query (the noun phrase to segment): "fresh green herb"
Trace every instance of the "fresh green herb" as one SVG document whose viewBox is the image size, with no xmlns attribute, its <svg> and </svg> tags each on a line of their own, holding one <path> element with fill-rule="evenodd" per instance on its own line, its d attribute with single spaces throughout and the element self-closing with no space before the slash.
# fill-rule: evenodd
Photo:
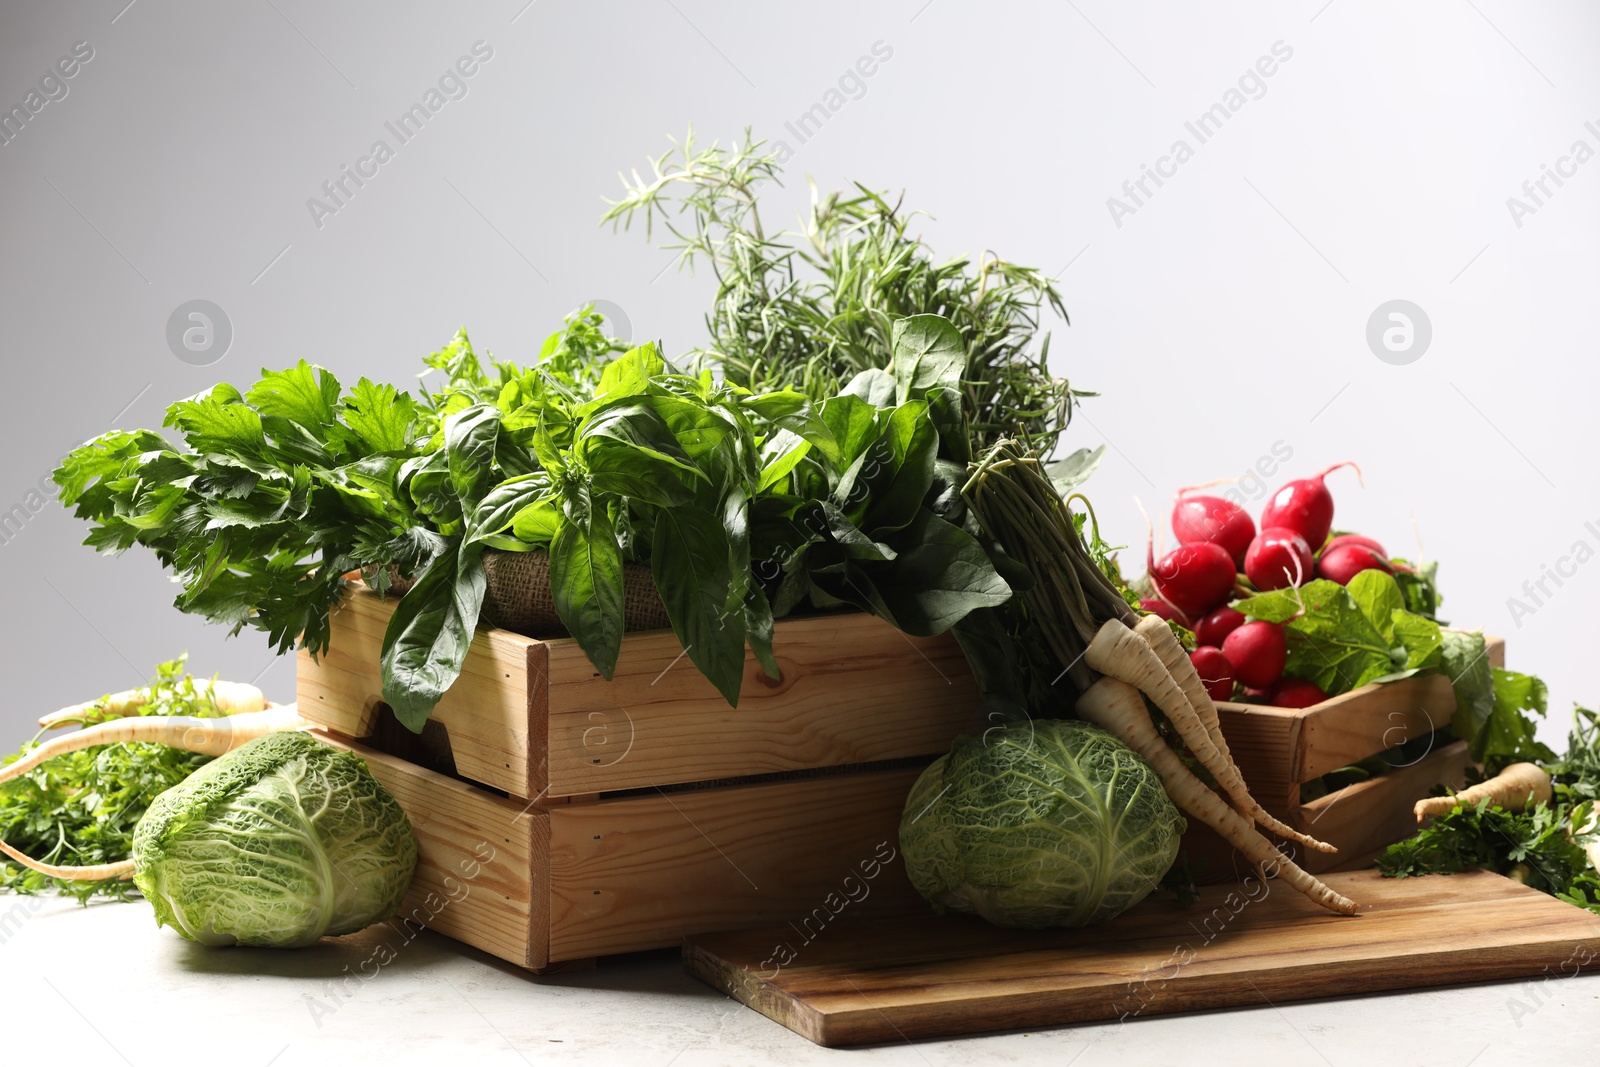
<svg viewBox="0 0 1600 1067">
<path fill-rule="evenodd" d="M 648 178 L 635 174 L 604 219 L 625 226 L 642 214 L 649 235 L 658 222 L 666 228 L 685 266 L 704 260 L 719 282 L 713 310 L 706 317 L 712 343 L 695 355 L 720 365 L 731 381 L 755 390 L 797 389 L 818 402 L 837 393 L 862 370 L 888 368 L 896 322 L 918 314 L 948 317 L 962 340 L 961 396 L 970 423 L 971 443 L 946 436 L 944 445 L 964 452 L 947 457 L 962 463 L 1006 435 L 1026 438 L 1041 453 L 1049 455 L 1078 395 L 1048 370 L 1048 333 L 1034 346 L 1046 310 L 1067 317 L 1055 285 L 1044 273 L 985 254 L 976 265 L 964 257 L 937 263 L 925 243 L 907 231 L 915 215 L 864 186 L 820 196 L 814 188 L 805 232 L 769 230 L 760 213 L 760 198 L 767 185 L 780 184 L 780 158 L 749 137 L 730 149 L 698 146 L 692 134 L 651 164 Z"/>
<path fill-rule="evenodd" d="M 1600 880 L 1581 845 L 1571 836 L 1571 808 L 1540 803 L 1522 812 L 1511 812 L 1492 805 L 1487 799 L 1472 807 L 1456 807 L 1411 838 L 1389 847 L 1378 861 L 1380 870 L 1389 877 L 1456 873 L 1482 867 L 1504 875 L 1519 864 L 1527 864 L 1526 884 L 1600 914 Z"/>
<path fill-rule="evenodd" d="M 98 746 L 50 759 L 34 771 L 0 785 L 0 838 L 35 859 L 57 865 L 96 865 L 126 860 L 131 854 L 134 827 L 156 798 L 208 762 L 208 758 L 157 744 L 135 743 Z M 137 710 L 139 715 L 186 715 L 207 717 L 219 714 L 208 693 L 196 688 L 181 659 L 159 665 L 152 687 L 152 699 Z M 83 902 L 97 896 L 123 898 L 132 891 L 128 882 L 71 882 L 50 878 L 0 857 L 0 888 L 26 894 L 54 888 Z M 3 762 L 11 764 L 36 746 L 33 741 Z M 91 710 L 84 720 L 89 724 L 108 718 Z"/>
<path fill-rule="evenodd" d="M 773 675 L 772 621 L 807 599 L 819 609 L 854 604 L 916 635 L 941 633 L 974 609 L 999 604 L 1011 594 L 966 523 L 958 489 L 963 469 L 940 454 L 963 454 L 967 437 L 961 402 L 962 342 L 951 323 L 934 315 L 899 319 L 890 330 L 891 372 L 869 368 L 820 405 L 792 389 L 762 393 L 669 366 L 653 343 L 628 350 L 602 333 L 600 317 L 584 308 L 544 345 L 541 361 L 530 369 L 477 354 L 464 331 L 425 362 L 447 380 L 418 399 L 363 379 L 347 397 L 329 372 L 306 364 L 267 375 L 246 394 L 226 385 L 172 407 L 167 422 L 186 438 L 182 450 L 151 431 L 109 434 L 72 453 L 57 474 L 65 502 L 98 525 L 88 540 L 103 549 L 149 546 L 183 583 L 177 607 L 232 626 L 264 629 L 283 652 L 296 642 L 318 654 L 328 646 L 328 615 L 357 568 L 383 593 L 395 572 L 410 584 L 391 617 L 381 657 L 384 697 L 402 723 L 418 731 L 460 672 L 487 597 L 485 552 L 547 551 L 556 612 L 603 677 L 612 676 L 623 638 L 623 563 L 647 562 L 685 654 L 733 705 L 739 698 L 747 644 Z"/>
</svg>

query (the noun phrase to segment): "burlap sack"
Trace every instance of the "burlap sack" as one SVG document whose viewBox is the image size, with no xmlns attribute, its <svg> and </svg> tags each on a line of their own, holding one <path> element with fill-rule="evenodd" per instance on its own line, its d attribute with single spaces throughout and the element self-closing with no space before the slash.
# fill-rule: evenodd
<svg viewBox="0 0 1600 1067">
<path fill-rule="evenodd" d="M 485 623 L 526 636 L 541 638 L 569 636 L 554 607 L 550 584 L 549 556 L 546 551 L 510 552 L 491 550 L 484 553 L 486 591 L 482 614 Z M 624 596 L 624 628 L 627 632 L 669 628 L 670 622 L 648 567 L 638 563 L 625 563 L 623 574 Z M 391 594 L 399 596 L 408 591 L 412 583 L 391 574 Z"/>
<path fill-rule="evenodd" d="M 523 635 L 537 637 L 565 636 L 567 632 L 555 610 L 551 591 L 549 557 L 545 551 L 536 550 L 527 552 L 486 551 L 484 558 L 487 586 L 484 615 L 491 624 Z M 623 573 L 624 599 L 624 630 L 628 632 L 667 628 L 670 623 L 648 567 L 635 563 L 625 563 Z"/>
</svg>

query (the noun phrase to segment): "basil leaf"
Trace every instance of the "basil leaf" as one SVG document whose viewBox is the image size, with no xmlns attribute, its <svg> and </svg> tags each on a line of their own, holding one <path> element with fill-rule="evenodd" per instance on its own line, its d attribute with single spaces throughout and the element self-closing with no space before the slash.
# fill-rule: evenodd
<svg viewBox="0 0 1600 1067">
<path fill-rule="evenodd" d="M 613 675 L 622 642 L 624 611 L 623 563 L 611 522 L 602 507 L 593 508 L 585 523 L 565 522 L 559 528 L 550 546 L 550 573 L 552 597 L 557 614 L 598 671 L 608 681 Z"/>
<path fill-rule="evenodd" d="M 737 706 L 743 673 L 745 638 L 742 613 L 729 619 L 727 608 L 733 581 L 729 566 L 729 544 L 722 518 L 695 506 L 660 509 L 655 522 L 651 546 L 651 570 L 674 630 L 691 660 L 733 706 Z"/>
<path fill-rule="evenodd" d="M 488 405 L 476 405 L 449 417 L 444 425 L 446 463 L 452 488 L 464 508 L 475 505 L 488 489 L 493 474 L 492 463 L 496 449 L 500 426 L 498 410 Z"/>
<path fill-rule="evenodd" d="M 486 582 L 479 548 L 451 547 L 435 558 L 397 605 L 385 633 L 380 661 L 383 697 L 401 723 L 419 734 L 440 698 L 458 678 L 471 643 L 482 607 Z"/>
</svg>

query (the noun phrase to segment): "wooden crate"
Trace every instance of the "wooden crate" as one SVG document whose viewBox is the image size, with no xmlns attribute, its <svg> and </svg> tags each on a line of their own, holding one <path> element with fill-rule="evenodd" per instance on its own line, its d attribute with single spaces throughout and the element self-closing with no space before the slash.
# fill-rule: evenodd
<svg viewBox="0 0 1600 1067">
<path fill-rule="evenodd" d="M 1218 705 L 1223 734 L 1253 796 L 1269 811 L 1296 829 L 1337 846 L 1339 853 L 1329 854 L 1296 849 L 1296 862 L 1312 873 L 1367 866 L 1381 849 L 1416 832 L 1412 805 L 1439 784 L 1460 789 L 1469 760 L 1464 741 L 1445 744 L 1403 767 L 1302 803 L 1300 787 L 1330 772 L 1369 758 L 1447 725 L 1455 712 L 1455 698 L 1448 678 L 1436 675 L 1368 686 L 1300 710 L 1225 702 Z M 1250 867 L 1211 831 L 1192 822 L 1183 846 L 1202 883 L 1231 880 Z M 1504 666 L 1504 640 L 1490 637 L 1487 656 L 1494 667 Z"/>
<path fill-rule="evenodd" d="M 478 631 L 461 677 L 440 702 L 428 726 L 437 750 L 446 746 L 454 774 L 524 800 L 592 796 L 602 793 L 943 754 L 955 736 L 981 723 L 981 699 L 954 638 L 914 639 L 870 615 L 849 613 L 779 621 L 773 646 L 782 680 L 774 681 L 748 656 L 739 708 L 731 708 L 688 660 L 670 630 L 626 635 L 612 681 L 603 681 L 573 639 L 540 640 L 489 628 Z M 378 665 L 382 639 L 393 605 L 364 590 L 353 593 L 333 616 L 331 647 L 319 660 L 300 652 L 297 695 L 301 715 L 336 734 L 351 739 L 377 738 L 392 719 L 383 703 Z"/>
<path fill-rule="evenodd" d="M 739 708 L 731 708 L 686 659 L 671 632 L 629 634 L 612 681 L 602 680 L 571 639 L 539 640 L 492 629 L 477 633 L 460 682 L 444 698 L 420 740 L 399 727 L 380 698 L 379 647 L 393 604 L 361 590 L 334 616 L 331 648 L 317 660 L 299 656 L 298 706 L 330 739 L 360 753 L 409 814 L 420 838 L 420 864 L 403 917 L 525 967 L 543 971 L 609 954 L 676 945 L 688 934 L 785 922 L 822 926 L 840 913 L 865 918 L 923 909 L 899 862 L 897 832 L 904 800 L 917 774 L 959 734 L 981 728 L 981 700 L 954 639 L 911 639 L 870 615 L 845 614 L 780 621 L 773 645 L 783 676 L 774 682 L 750 658 Z"/>
</svg>

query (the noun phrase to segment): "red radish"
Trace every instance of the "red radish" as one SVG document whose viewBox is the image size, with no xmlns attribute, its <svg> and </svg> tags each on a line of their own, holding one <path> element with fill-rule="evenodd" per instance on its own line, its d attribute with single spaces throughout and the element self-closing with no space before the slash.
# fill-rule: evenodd
<svg viewBox="0 0 1600 1067">
<path fill-rule="evenodd" d="M 1203 646 L 1190 653 L 1190 658 L 1208 695 L 1215 701 L 1223 701 L 1232 699 L 1234 675 L 1231 665 L 1222 651 L 1216 647 Z"/>
<path fill-rule="evenodd" d="M 1392 573 L 1394 569 L 1380 553 L 1365 545 L 1346 542 L 1323 553 L 1317 564 L 1317 576 L 1346 586 L 1357 574 L 1370 569 L 1381 569 Z"/>
<path fill-rule="evenodd" d="M 1248 688 L 1265 689 L 1277 682 L 1282 675 L 1287 656 L 1286 638 L 1282 626 L 1255 619 L 1246 623 L 1227 635 L 1220 649 L 1234 669 L 1234 677 Z"/>
<path fill-rule="evenodd" d="M 1349 544 L 1361 545 L 1371 549 L 1387 559 L 1388 553 L 1381 544 L 1372 538 L 1356 534 L 1343 534 L 1331 538 L 1321 549 L 1322 555 L 1342 545 Z"/>
<path fill-rule="evenodd" d="M 1191 626 L 1190 620 L 1174 606 L 1166 601 L 1155 597 L 1141 599 L 1139 606 L 1144 612 L 1155 615 L 1165 620 L 1175 622 L 1187 628 Z"/>
<path fill-rule="evenodd" d="M 1172 528 L 1179 542 L 1184 544 L 1210 542 L 1221 545 L 1234 560 L 1236 567 L 1242 563 L 1245 553 L 1256 531 L 1254 522 L 1242 507 L 1224 498 L 1206 495 L 1183 497 L 1181 491 L 1172 511 Z"/>
<path fill-rule="evenodd" d="M 1159 595 L 1191 618 L 1212 610 L 1229 596 L 1237 577 L 1235 565 L 1227 550 L 1212 542 L 1180 545 L 1157 562 L 1153 556 L 1153 546 L 1147 549 L 1147 564 L 1152 581 Z"/>
<path fill-rule="evenodd" d="M 1194 628 L 1197 643 L 1202 646 L 1220 647 L 1226 636 L 1246 621 L 1246 616 L 1233 608 L 1224 606 L 1215 610 L 1198 621 Z"/>
<path fill-rule="evenodd" d="M 1346 461 L 1329 467 L 1312 478 L 1292 480 L 1284 484 L 1270 497 L 1261 514 L 1260 529 L 1279 527 L 1291 529 L 1300 534 L 1310 546 L 1321 547 L 1331 529 L 1334 510 L 1333 499 L 1324 484 L 1325 477 L 1335 470 L 1347 466 L 1354 468 L 1360 478 L 1360 469 L 1354 462 Z"/>
<path fill-rule="evenodd" d="M 1266 700 L 1271 706 L 1296 709 L 1310 707 L 1320 703 L 1327 699 L 1327 694 L 1312 682 L 1302 679 L 1284 676 L 1267 691 Z"/>
<path fill-rule="evenodd" d="M 1245 573 L 1257 590 L 1266 591 L 1300 584 L 1313 573 L 1313 558 L 1308 542 L 1294 530 L 1280 527 L 1263 528 L 1252 542 L 1245 558 Z"/>
</svg>

